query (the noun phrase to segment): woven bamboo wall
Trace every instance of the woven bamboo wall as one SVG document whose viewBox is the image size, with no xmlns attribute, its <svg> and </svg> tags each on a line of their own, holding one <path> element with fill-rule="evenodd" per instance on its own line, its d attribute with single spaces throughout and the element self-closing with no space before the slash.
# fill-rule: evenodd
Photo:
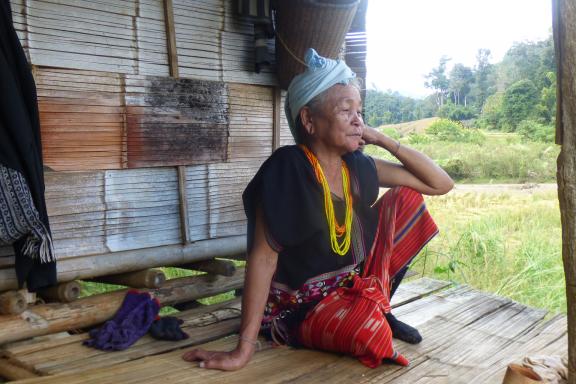
<svg viewBox="0 0 576 384">
<path fill-rule="evenodd" d="M 233 0 L 173 0 L 173 14 L 179 78 L 170 77 L 169 31 L 166 27 L 163 0 L 11 0 L 15 26 L 33 69 L 37 85 L 45 165 L 46 198 L 57 256 L 62 260 L 76 260 L 76 266 L 66 263 L 67 270 L 82 269 L 83 276 L 101 274 L 93 259 L 116 252 L 182 244 L 245 234 L 245 218 L 240 195 L 261 164 L 273 151 L 275 130 L 281 146 L 293 143 L 285 118 L 275 119 L 274 110 L 283 110 L 284 95 L 275 99 L 276 80 L 271 66 L 259 74 L 253 72 L 253 26 L 233 15 Z M 0 247 L 0 277 L 13 280 L 14 257 L 11 247 Z"/>
</svg>

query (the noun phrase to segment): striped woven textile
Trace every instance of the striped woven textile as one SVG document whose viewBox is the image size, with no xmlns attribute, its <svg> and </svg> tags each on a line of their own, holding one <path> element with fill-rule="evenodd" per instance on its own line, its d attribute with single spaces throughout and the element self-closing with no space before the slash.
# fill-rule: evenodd
<svg viewBox="0 0 576 384">
<path fill-rule="evenodd" d="M 41 220 L 38 212 L 35 206 L 30 190 L 26 181 L 22 174 L 17 171 L 0 164 L 0 245 L 10 245 L 22 238 L 26 238 L 22 253 L 32 259 L 37 259 L 43 263 L 55 261 L 55 256 L 51 234 Z"/>
<path fill-rule="evenodd" d="M 332 292 L 309 313 L 299 328 L 299 339 L 302 344 L 310 348 L 350 354 L 356 357 L 365 365 L 374 368 L 380 365 L 383 359 L 389 359 L 401 365 L 408 365 L 408 360 L 394 349 L 392 341 L 392 333 L 384 314 L 390 312 L 390 281 L 393 276 L 411 261 L 424 245 L 436 235 L 439 230 L 426 209 L 422 195 L 407 187 L 398 187 L 390 190 L 374 205 L 379 211 L 378 228 L 371 252 L 362 273 L 362 278 L 355 276 L 352 288 L 341 287 Z"/>
</svg>

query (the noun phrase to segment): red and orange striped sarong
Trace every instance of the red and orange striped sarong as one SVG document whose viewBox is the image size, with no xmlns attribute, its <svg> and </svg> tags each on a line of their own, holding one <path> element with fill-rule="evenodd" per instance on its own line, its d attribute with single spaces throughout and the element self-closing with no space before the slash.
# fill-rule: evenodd
<svg viewBox="0 0 576 384">
<path fill-rule="evenodd" d="M 378 227 L 373 245 L 362 272 L 362 277 L 354 276 L 352 288 L 341 287 L 333 291 L 310 311 L 299 327 L 298 336 L 303 345 L 310 348 L 350 354 L 357 357 L 363 364 L 373 368 L 379 366 L 383 359 L 390 359 L 401 365 L 408 365 L 408 360 L 394 349 L 391 330 L 384 315 L 390 311 L 390 282 L 394 275 L 407 265 L 412 259 L 439 230 L 426 209 L 422 195 L 407 187 L 397 187 L 388 191 L 373 207 L 379 211 Z"/>
</svg>

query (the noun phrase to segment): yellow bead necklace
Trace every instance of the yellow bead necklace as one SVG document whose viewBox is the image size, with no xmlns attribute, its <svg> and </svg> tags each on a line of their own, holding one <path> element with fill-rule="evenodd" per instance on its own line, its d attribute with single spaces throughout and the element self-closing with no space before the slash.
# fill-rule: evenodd
<svg viewBox="0 0 576 384">
<path fill-rule="evenodd" d="M 330 188 L 317 157 L 304 145 L 300 145 L 314 169 L 317 180 L 322 186 L 323 191 L 325 212 L 328 223 L 332 250 L 338 255 L 343 256 L 348 252 L 351 242 L 351 231 L 353 211 L 352 198 L 350 191 L 350 184 L 349 171 L 344 161 L 342 161 L 342 176 L 343 190 L 345 201 L 345 221 L 343 225 L 338 225 L 334 211 Z M 338 238 L 344 238 L 339 242 Z"/>
</svg>

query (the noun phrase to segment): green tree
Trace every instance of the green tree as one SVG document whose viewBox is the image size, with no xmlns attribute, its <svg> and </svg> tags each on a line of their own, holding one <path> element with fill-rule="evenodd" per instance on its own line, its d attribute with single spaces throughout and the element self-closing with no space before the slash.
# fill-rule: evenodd
<svg viewBox="0 0 576 384">
<path fill-rule="evenodd" d="M 464 104 L 462 105 L 467 106 L 467 97 L 470 92 L 472 84 L 474 81 L 474 75 L 472 69 L 463 65 L 464 64 L 456 63 L 450 72 L 449 81 L 449 85 L 450 91 L 452 95 L 453 103 L 457 105 Z"/>
<path fill-rule="evenodd" d="M 503 105 L 504 92 L 498 92 L 493 94 L 488 97 L 483 105 L 479 121 L 479 125 L 484 128 L 494 130 L 500 130 L 503 119 L 503 110 L 502 103 Z"/>
<path fill-rule="evenodd" d="M 446 74 L 446 65 L 451 59 L 446 56 L 441 56 L 438 67 L 432 69 L 430 73 L 425 76 L 426 79 L 425 86 L 434 90 L 436 95 L 437 104 L 439 107 L 443 105 L 447 92 L 449 88 L 449 80 Z"/>
<path fill-rule="evenodd" d="M 489 61 L 491 53 L 489 49 L 479 49 L 476 56 L 475 79 L 474 85 L 471 93 L 474 97 L 477 110 L 481 110 L 484 103 L 490 94 L 494 93 L 493 86 L 494 85 L 493 76 L 494 66 Z"/>
<path fill-rule="evenodd" d="M 515 130 L 520 122 L 529 118 L 535 113 L 535 108 L 539 100 L 538 90 L 531 80 L 524 79 L 513 84 L 505 91 L 502 103 L 502 111 L 505 122 L 509 124 L 511 129 Z"/>
</svg>

